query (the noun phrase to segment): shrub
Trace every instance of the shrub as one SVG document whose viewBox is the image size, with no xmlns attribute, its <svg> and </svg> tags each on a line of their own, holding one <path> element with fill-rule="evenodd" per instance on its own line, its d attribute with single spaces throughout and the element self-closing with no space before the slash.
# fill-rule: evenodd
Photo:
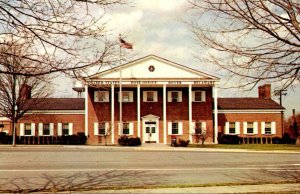
<svg viewBox="0 0 300 194">
<path fill-rule="evenodd" d="M 272 143 L 275 144 L 281 144 L 282 143 L 282 139 L 279 137 L 273 137 L 272 139 Z"/>
<path fill-rule="evenodd" d="M 8 134 L 4 132 L 0 132 L 0 144 L 10 144 L 11 141 L 12 143 L 12 136 L 6 135 Z"/>
<path fill-rule="evenodd" d="M 295 144 L 296 143 L 296 139 L 292 138 L 291 137 L 289 133 L 284 133 L 282 140 L 282 143 L 285 144 Z"/>
<path fill-rule="evenodd" d="M 190 141 L 188 140 L 179 139 L 179 141 L 178 146 L 183 147 L 187 147 Z"/>
<path fill-rule="evenodd" d="M 139 137 L 133 138 L 135 137 L 121 136 L 118 140 L 118 144 L 122 146 L 137 146 L 141 145 L 141 141 Z"/>
<path fill-rule="evenodd" d="M 221 144 L 238 144 L 240 143 L 240 139 L 239 136 L 235 135 L 223 135 L 225 134 L 221 135 L 218 139 L 218 143 Z"/>
</svg>

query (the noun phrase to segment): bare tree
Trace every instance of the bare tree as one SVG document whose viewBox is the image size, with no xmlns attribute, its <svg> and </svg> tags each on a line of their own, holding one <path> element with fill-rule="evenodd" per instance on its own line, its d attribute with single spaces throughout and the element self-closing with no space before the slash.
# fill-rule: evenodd
<svg viewBox="0 0 300 194">
<path fill-rule="evenodd" d="M 41 75 L 58 72 L 71 73 L 75 78 L 87 68 L 113 62 L 114 60 L 114 43 L 107 41 L 105 34 L 109 33 L 105 28 L 107 22 L 104 18 L 106 11 L 114 5 L 126 3 L 127 0 L 36 0 L 24 0 L 20 1 L 0 0 L 0 45 L 5 45 L 8 39 L 16 45 L 21 45 L 25 43 L 31 45 L 25 55 L 15 57 L 31 60 L 34 64 L 38 63 L 38 71 L 31 71 L 33 65 L 21 64 L 17 72 L 8 71 L 4 68 L 0 68 L 0 73 L 24 75 L 28 76 Z M 0 51 L 0 58 L 7 58 L 13 54 Z"/>
<path fill-rule="evenodd" d="M 196 130 L 194 135 L 196 139 L 197 142 L 200 142 L 200 140 L 203 147 L 205 142 L 209 137 L 212 137 L 213 132 L 211 131 L 209 127 L 205 128 L 207 129 L 200 129 Z"/>
<path fill-rule="evenodd" d="M 298 0 L 250 0 L 188 0 L 193 8 L 192 12 L 193 16 L 190 23 L 193 32 L 199 43 L 207 48 L 207 58 L 209 62 L 216 64 L 223 69 L 241 80 L 238 86 L 248 86 L 253 87 L 259 82 L 265 80 L 275 82 L 279 82 L 284 89 L 295 83 L 299 83 L 300 78 L 299 74 L 300 66 L 299 54 L 300 42 L 300 5 Z"/>
<path fill-rule="evenodd" d="M 34 62 L 21 57 L 26 55 L 27 48 L 24 44 L 21 46 L 16 46 L 13 44 L 6 43 L 5 45 L 0 45 L 0 53 L 7 53 L 7 57 L 0 57 L 0 69 L 9 73 L 1 74 L 0 79 L 0 116 L 5 117 L 10 119 L 12 123 L 13 141 L 13 146 L 15 146 L 16 127 L 15 125 L 19 119 L 23 117 L 25 113 L 33 109 L 40 104 L 42 99 L 47 97 L 50 93 L 49 87 L 49 75 L 38 76 L 29 76 L 17 74 L 22 70 L 22 66 L 36 66 L 38 62 Z M 31 71 L 33 73 L 40 73 L 40 69 L 33 68 Z"/>
</svg>

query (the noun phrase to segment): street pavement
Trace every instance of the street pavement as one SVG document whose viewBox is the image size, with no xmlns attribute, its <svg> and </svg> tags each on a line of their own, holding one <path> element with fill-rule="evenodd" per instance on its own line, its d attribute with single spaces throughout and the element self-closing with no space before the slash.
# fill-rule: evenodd
<svg viewBox="0 0 300 194">
<path fill-rule="evenodd" d="M 83 191 L 77 193 L 87 193 L 86 189 L 93 193 L 164 193 L 230 193 L 254 191 L 261 189 L 268 192 L 287 191 L 299 191 L 300 173 L 300 153 L 291 151 L 270 151 L 266 152 L 243 150 L 188 148 L 172 147 L 161 144 L 145 144 L 141 147 L 95 146 L 18 146 L 14 148 L 10 146 L 0 146 L 0 191 L 34 192 L 67 190 Z M 144 186 L 152 188 L 164 186 L 169 188 L 163 188 L 143 190 L 130 189 L 126 190 L 100 190 L 104 187 L 112 188 L 113 187 L 120 188 L 125 186 L 130 188 Z M 266 185 L 266 183 L 295 183 L 299 183 L 294 185 L 284 184 Z M 235 186 L 207 187 L 201 186 L 218 185 L 237 185 Z M 264 184 L 262 186 L 250 184 Z"/>
</svg>

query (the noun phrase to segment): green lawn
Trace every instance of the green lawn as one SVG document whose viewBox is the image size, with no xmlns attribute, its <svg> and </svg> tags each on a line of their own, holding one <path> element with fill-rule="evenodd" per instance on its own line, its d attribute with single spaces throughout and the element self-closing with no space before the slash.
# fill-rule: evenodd
<svg viewBox="0 0 300 194">
<path fill-rule="evenodd" d="M 208 144 L 203 146 L 198 144 L 190 144 L 189 147 L 206 148 L 212 148 L 231 149 L 241 149 L 260 150 L 282 150 L 299 151 L 300 153 L 300 145 L 284 144 L 241 144 L 237 145 L 221 144 Z"/>
</svg>

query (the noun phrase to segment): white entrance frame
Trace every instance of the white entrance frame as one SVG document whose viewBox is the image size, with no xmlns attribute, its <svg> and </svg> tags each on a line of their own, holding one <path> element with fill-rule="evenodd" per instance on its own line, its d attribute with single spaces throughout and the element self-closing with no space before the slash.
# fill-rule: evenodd
<svg viewBox="0 0 300 194">
<path fill-rule="evenodd" d="M 156 128 L 156 135 L 155 133 L 156 137 L 157 143 L 160 143 L 159 138 L 159 132 L 160 134 L 159 130 L 160 132 L 159 127 L 159 118 L 161 118 L 157 116 L 152 114 L 147 114 L 149 115 L 146 115 L 142 117 L 141 116 L 142 121 L 142 125 L 143 137 L 143 141 L 141 142 L 145 143 L 147 141 L 146 136 L 145 122 L 155 122 L 157 123 Z"/>
</svg>

